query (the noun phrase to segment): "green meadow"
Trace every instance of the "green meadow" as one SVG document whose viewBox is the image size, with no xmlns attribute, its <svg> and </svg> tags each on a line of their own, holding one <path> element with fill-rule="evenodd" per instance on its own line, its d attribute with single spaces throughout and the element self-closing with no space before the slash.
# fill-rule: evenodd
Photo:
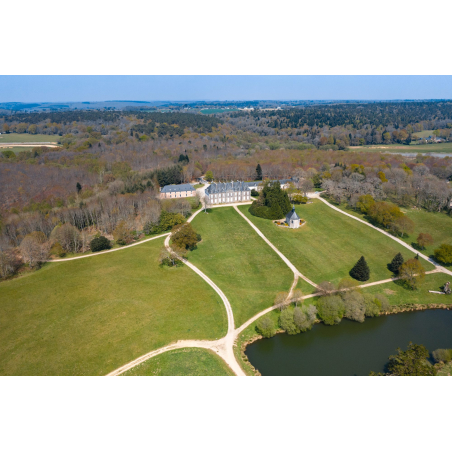
<svg viewBox="0 0 452 452">
<path fill-rule="evenodd" d="M 253 216 L 248 212 L 249 206 L 240 206 L 239 208 L 264 234 L 297 268 L 303 274 L 316 283 L 327 281 L 338 283 L 342 278 L 347 277 L 349 272 L 360 257 L 364 256 L 370 268 L 370 278 L 368 283 L 389 278 L 394 275 L 387 269 L 387 265 L 399 251 L 407 260 L 412 253 L 401 245 L 375 230 L 335 211 L 318 200 L 314 200 L 311 204 L 301 205 L 295 208 L 301 219 L 306 220 L 306 224 L 298 229 L 287 229 L 276 226 L 272 221 Z M 424 267 L 428 270 L 434 269 L 433 265 L 423 260 Z"/>
<path fill-rule="evenodd" d="M 172 350 L 161 354 L 148 360 L 123 374 L 125 376 L 233 376 L 234 374 L 224 360 L 210 350 L 199 348 L 184 348 L 182 349 Z"/>
<path fill-rule="evenodd" d="M 120 251 L 73 261 L 47 264 L 41 269 L 28 275 L 0 283 L 0 375 L 104 375 L 148 352 L 181 339 L 217 339 L 225 335 L 227 330 L 227 319 L 223 303 L 214 290 L 187 266 L 177 268 L 159 267 L 158 259 L 164 238 Z"/>
<path fill-rule="evenodd" d="M 192 225 L 196 232 L 202 235 L 202 240 L 198 245 L 197 249 L 189 253 L 188 259 L 214 281 L 229 299 L 234 313 L 235 326 L 238 327 L 255 314 L 272 305 L 276 294 L 281 291 L 288 291 L 293 281 L 293 273 L 270 247 L 260 238 L 246 221 L 231 207 L 211 208 L 206 215 L 203 211 L 192 221 Z"/>
</svg>

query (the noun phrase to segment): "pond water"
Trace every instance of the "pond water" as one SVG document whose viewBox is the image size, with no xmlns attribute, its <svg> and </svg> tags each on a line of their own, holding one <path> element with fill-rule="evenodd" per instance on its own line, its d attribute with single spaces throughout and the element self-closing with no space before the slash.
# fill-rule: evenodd
<svg viewBox="0 0 452 452">
<path fill-rule="evenodd" d="M 332 376 L 369 375 L 370 371 L 383 372 L 389 356 L 396 353 L 396 348 L 399 347 L 405 350 L 410 342 L 424 345 L 431 352 L 439 348 L 452 348 L 452 310 L 427 310 L 366 319 L 364 323 L 355 322 L 344 319 L 339 325 L 327 326 L 322 323 L 315 325 L 310 332 L 295 335 L 279 334 L 270 339 L 262 339 L 248 346 L 245 352 L 251 364 L 258 369 L 263 376 Z"/>
</svg>

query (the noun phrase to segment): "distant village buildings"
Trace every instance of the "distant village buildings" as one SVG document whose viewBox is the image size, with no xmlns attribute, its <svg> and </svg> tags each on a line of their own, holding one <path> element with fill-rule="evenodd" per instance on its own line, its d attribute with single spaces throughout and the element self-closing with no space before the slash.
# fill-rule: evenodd
<svg viewBox="0 0 452 452">
<path fill-rule="evenodd" d="M 192 184 L 182 184 L 178 185 L 167 185 L 162 188 L 160 194 L 160 198 L 181 198 L 192 197 L 196 196 L 196 191 Z"/>
<path fill-rule="evenodd" d="M 246 182 L 238 182 L 222 183 L 214 183 L 205 189 L 205 198 L 206 204 L 214 204 L 231 203 L 245 201 L 250 201 L 251 190 Z"/>
</svg>

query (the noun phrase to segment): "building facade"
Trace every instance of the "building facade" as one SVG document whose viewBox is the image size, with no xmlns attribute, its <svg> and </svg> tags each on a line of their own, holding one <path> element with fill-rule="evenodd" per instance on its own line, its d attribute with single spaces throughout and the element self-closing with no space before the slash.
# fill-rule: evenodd
<svg viewBox="0 0 452 452">
<path fill-rule="evenodd" d="M 286 221 L 290 229 L 291 228 L 299 228 L 300 226 L 300 219 L 296 212 L 294 206 L 293 208 L 286 216 Z"/>
<path fill-rule="evenodd" d="M 192 197 L 196 196 L 196 191 L 192 184 L 182 184 L 178 185 L 167 185 L 162 188 L 160 194 L 160 198 L 181 198 Z"/>
<path fill-rule="evenodd" d="M 245 183 L 237 181 L 238 182 L 224 183 L 214 183 L 205 189 L 205 198 L 206 204 L 211 204 L 211 205 L 227 203 L 231 203 L 249 201 L 251 200 L 250 196 L 251 190 Z"/>
</svg>

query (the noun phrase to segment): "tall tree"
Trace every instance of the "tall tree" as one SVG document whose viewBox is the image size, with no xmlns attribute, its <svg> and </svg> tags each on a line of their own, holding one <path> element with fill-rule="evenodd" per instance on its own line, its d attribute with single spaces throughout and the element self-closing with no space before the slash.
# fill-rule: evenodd
<svg viewBox="0 0 452 452">
<path fill-rule="evenodd" d="M 262 169 L 259 163 L 256 168 L 256 180 L 262 180 Z"/>
<path fill-rule="evenodd" d="M 400 267 L 399 272 L 400 278 L 412 289 L 416 289 L 419 282 L 423 280 L 425 276 L 425 270 L 421 263 L 420 263 L 419 259 L 413 258 L 408 260 Z"/>
<path fill-rule="evenodd" d="M 399 251 L 392 260 L 390 264 L 388 264 L 388 269 L 393 272 L 393 273 L 398 274 L 399 270 L 401 266 L 404 262 L 404 259 L 401 253 Z"/>
<path fill-rule="evenodd" d="M 364 256 L 361 256 L 361 257 L 355 265 L 350 271 L 349 273 L 351 277 L 359 281 L 366 281 L 369 279 L 370 275 L 370 270 Z"/>
<path fill-rule="evenodd" d="M 427 233 L 420 233 L 417 238 L 417 243 L 421 249 L 425 249 L 426 246 L 429 246 L 433 244 L 433 239 L 431 235 Z"/>
</svg>

